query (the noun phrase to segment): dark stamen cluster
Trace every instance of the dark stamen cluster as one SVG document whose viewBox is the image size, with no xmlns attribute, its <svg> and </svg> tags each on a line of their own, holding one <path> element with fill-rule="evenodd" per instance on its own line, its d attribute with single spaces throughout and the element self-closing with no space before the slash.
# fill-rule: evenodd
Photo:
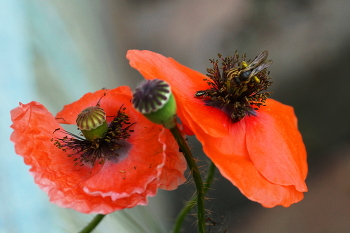
<svg viewBox="0 0 350 233">
<path fill-rule="evenodd" d="M 221 54 L 218 54 L 221 64 L 219 68 L 219 60 L 210 60 L 214 68 L 208 68 L 207 70 L 209 78 L 203 79 L 209 84 L 210 88 L 206 90 L 201 90 L 195 93 L 195 97 L 202 98 L 206 105 L 218 108 L 230 116 L 233 122 L 239 121 L 247 115 L 255 115 L 255 110 L 259 110 L 260 106 L 264 106 L 265 101 L 271 92 L 266 91 L 268 87 L 273 83 L 270 80 L 269 73 L 265 69 L 273 62 L 270 60 L 265 62 L 267 55 L 267 51 L 264 51 L 263 53 L 255 58 L 252 63 L 245 62 L 245 55 L 242 56 L 241 61 L 238 53 L 236 52 L 234 56 L 223 58 Z"/>
<path fill-rule="evenodd" d="M 62 138 L 53 139 L 55 146 L 64 151 L 68 153 L 68 157 L 74 156 L 75 165 L 81 164 L 79 165 L 82 166 L 87 163 L 93 166 L 97 163 L 101 164 L 105 163 L 106 159 L 109 160 L 114 157 L 119 156 L 118 150 L 124 146 L 119 141 L 130 137 L 130 132 L 134 132 L 130 128 L 134 123 L 130 123 L 128 115 L 124 113 L 125 107 L 121 107 L 112 122 L 108 125 L 108 130 L 105 136 L 100 138 L 96 138 L 91 141 L 85 139 L 84 137 L 75 135 L 75 134 L 57 128 L 54 132 L 59 131 L 63 132 L 68 135 Z"/>
</svg>

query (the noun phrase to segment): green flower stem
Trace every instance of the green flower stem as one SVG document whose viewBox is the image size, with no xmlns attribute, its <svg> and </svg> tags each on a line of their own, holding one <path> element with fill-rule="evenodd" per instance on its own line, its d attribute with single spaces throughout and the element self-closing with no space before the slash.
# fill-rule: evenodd
<svg viewBox="0 0 350 233">
<path fill-rule="evenodd" d="M 175 222 L 174 226 L 173 233 L 178 233 L 180 232 L 183 221 L 188 213 L 194 206 L 197 200 L 197 198 L 198 197 L 194 196 L 181 211 L 178 215 Z M 209 166 L 209 167 L 205 183 L 204 184 L 204 193 L 206 193 L 210 187 L 211 184 L 214 177 L 214 173 L 216 168 L 215 164 L 211 162 Z"/>
<path fill-rule="evenodd" d="M 100 222 L 106 215 L 101 214 L 97 214 L 99 215 L 96 215 L 86 227 L 79 232 L 80 233 L 88 233 L 92 232 L 92 231 Z"/>
<path fill-rule="evenodd" d="M 205 233 L 205 224 L 204 203 L 204 188 L 201 176 L 199 170 L 190 150 L 179 129 L 176 125 L 175 127 L 170 129 L 171 132 L 176 140 L 182 151 L 184 155 L 191 172 L 196 186 L 197 200 L 197 212 L 198 228 L 198 232 L 201 233 Z"/>
</svg>

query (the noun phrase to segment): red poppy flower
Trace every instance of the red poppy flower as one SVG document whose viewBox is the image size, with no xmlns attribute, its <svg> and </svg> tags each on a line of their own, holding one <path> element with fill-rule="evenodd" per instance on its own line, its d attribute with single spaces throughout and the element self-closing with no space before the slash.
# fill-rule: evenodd
<svg viewBox="0 0 350 233">
<path fill-rule="evenodd" d="M 226 111 L 209 101 L 205 102 L 205 96 L 218 94 L 214 91 L 210 92 L 214 81 L 210 84 L 202 79 L 208 80 L 207 76 L 182 65 L 172 59 L 150 51 L 129 50 L 127 54 L 131 66 L 136 69 L 147 79 L 162 79 L 170 84 L 177 102 L 178 114 L 188 134 L 194 133 L 202 144 L 204 152 L 215 163 L 222 175 L 232 182 L 248 198 L 261 204 L 266 207 L 272 207 L 279 205 L 287 207 L 303 199 L 303 192 L 308 191 L 305 182 L 307 173 L 306 150 L 297 127 L 297 120 L 292 107 L 283 104 L 268 98 L 262 107 L 254 110 L 248 103 L 242 117 L 235 107 Z M 217 74 L 218 67 L 216 62 L 216 68 L 209 72 L 209 77 L 216 74 L 219 78 L 228 73 Z M 263 70 L 264 86 L 270 85 L 265 71 Z M 247 90 L 236 88 L 234 94 L 239 94 Z M 236 72 L 240 71 L 229 66 L 228 72 Z M 267 57 L 267 51 L 261 54 Z M 238 83 L 242 80 L 231 80 Z M 241 103 L 233 106 L 241 107 Z M 254 82 L 260 85 L 260 80 Z M 254 99 L 250 102 L 258 103 Z M 229 59 L 237 59 L 238 56 Z M 244 88 L 249 88 L 246 84 Z"/>
<path fill-rule="evenodd" d="M 152 123 L 134 109 L 131 104 L 132 93 L 128 87 L 124 86 L 111 90 L 101 90 L 94 93 L 87 93 L 77 101 L 65 106 L 63 110 L 57 114 L 56 118 L 42 105 L 36 102 L 31 102 L 27 104 L 22 104 L 11 111 L 13 133 L 10 138 L 15 144 L 16 153 L 24 157 L 24 162 L 31 166 L 30 171 L 39 187 L 48 193 L 51 202 L 63 207 L 71 208 L 84 213 L 96 213 L 107 214 L 116 210 L 147 204 L 147 196 L 155 196 L 158 188 L 172 190 L 185 181 L 183 173 L 186 168 L 186 163 L 170 133 L 158 125 Z M 75 124 L 78 114 L 85 109 L 92 106 L 96 106 L 97 102 L 105 112 L 109 124 L 117 114 L 125 114 L 129 117 L 125 127 L 126 137 L 116 142 L 122 146 L 107 158 L 103 150 L 98 151 L 101 160 L 97 160 L 93 163 L 87 159 L 82 160 L 83 153 L 90 151 L 79 151 L 79 145 L 88 141 L 80 137 L 80 141 L 75 141 L 75 148 L 67 146 L 62 148 L 63 143 L 75 136 L 65 131 L 56 130 L 60 127 L 59 123 L 68 124 Z M 57 142 L 61 139 L 62 144 L 58 147 Z"/>
</svg>

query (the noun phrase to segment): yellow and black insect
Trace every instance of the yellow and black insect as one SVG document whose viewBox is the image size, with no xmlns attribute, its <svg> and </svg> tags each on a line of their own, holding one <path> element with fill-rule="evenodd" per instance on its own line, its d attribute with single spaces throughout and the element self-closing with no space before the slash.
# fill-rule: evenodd
<svg viewBox="0 0 350 233">
<path fill-rule="evenodd" d="M 221 67 L 218 60 L 210 59 L 213 66 L 213 68 L 207 68 L 207 78 L 203 79 L 208 85 L 208 89 L 203 90 L 199 90 L 194 93 L 194 97 L 202 100 L 207 106 L 211 106 L 219 109 L 226 113 L 231 118 L 233 122 L 238 122 L 246 116 L 254 116 L 256 111 L 263 105 L 270 94 L 267 90 L 272 83 L 270 76 L 268 78 L 269 72 L 265 70 L 272 64 L 272 60 L 267 60 L 268 52 L 265 50 L 253 59 L 253 61 L 245 62 L 245 55 L 243 56 L 241 61 L 238 53 L 236 52 L 234 56 L 230 56 L 223 58 L 221 54 L 218 54 L 219 58 L 221 61 Z"/>
<path fill-rule="evenodd" d="M 253 61 L 249 64 L 247 62 L 243 61 L 241 63 L 241 67 L 237 68 L 233 68 L 227 71 L 227 80 L 230 81 L 233 79 L 236 83 L 238 85 L 245 84 L 251 81 L 255 82 L 256 83 L 260 83 L 260 80 L 256 75 L 268 67 L 272 64 L 272 60 L 266 60 L 268 56 L 268 51 L 266 50 L 262 52 L 262 53 L 255 57 Z"/>
</svg>

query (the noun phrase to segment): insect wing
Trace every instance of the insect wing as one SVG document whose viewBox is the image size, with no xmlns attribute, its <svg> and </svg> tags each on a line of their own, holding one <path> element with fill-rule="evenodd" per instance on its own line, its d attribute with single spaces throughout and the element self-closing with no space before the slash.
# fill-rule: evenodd
<svg viewBox="0 0 350 233">
<path fill-rule="evenodd" d="M 253 69 L 258 66 L 266 60 L 268 56 L 268 51 L 266 50 L 262 52 L 262 53 L 255 57 L 253 61 L 244 69 L 245 71 Z"/>
<path fill-rule="evenodd" d="M 252 71 L 249 76 L 249 77 L 253 77 L 254 76 L 271 65 L 272 64 L 272 60 L 268 60 L 268 61 L 262 64 L 253 70 Z"/>
</svg>

